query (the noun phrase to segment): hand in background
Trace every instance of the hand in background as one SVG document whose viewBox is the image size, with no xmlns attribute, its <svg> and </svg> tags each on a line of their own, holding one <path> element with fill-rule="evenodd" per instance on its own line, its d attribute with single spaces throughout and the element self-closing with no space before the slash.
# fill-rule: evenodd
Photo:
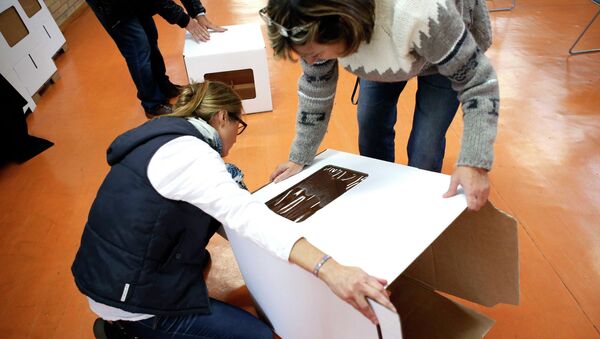
<svg viewBox="0 0 600 339">
<path fill-rule="evenodd" d="M 208 32 L 208 30 L 212 30 L 216 32 L 223 32 L 227 30 L 227 29 L 220 26 L 215 25 L 208 19 L 206 15 L 201 15 L 196 17 L 196 21 Z"/>
<path fill-rule="evenodd" d="M 188 24 L 185 28 L 191 34 L 193 39 L 197 42 L 205 42 L 209 40 L 210 38 L 208 31 L 205 26 L 200 25 L 197 20 L 190 20 Z"/>
<path fill-rule="evenodd" d="M 489 194 L 489 182 L 487 170 L 473 167 L 458 166 L 452 175 L 450 185 L 448 190 L 442 197 L 447 198 L 456 195 L 458 186 L 461 185 L 467 198 L 468 209 L 474 211 L 478 211 L 487 201 Z"/>
<path fill-rule="evenodd" d="M 302 170 L 304 166 L 300 164 L 290 161 L 285 163 L 279 164 L 270 176 L 269 181 L 277 183 L 294 175 L 298 173 Z"/>
</svg>

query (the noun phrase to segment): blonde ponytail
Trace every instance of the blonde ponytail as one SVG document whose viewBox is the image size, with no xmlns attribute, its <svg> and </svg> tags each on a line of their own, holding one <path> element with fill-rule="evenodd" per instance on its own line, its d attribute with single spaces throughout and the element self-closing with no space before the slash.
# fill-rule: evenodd
<svg viewBox="0 0 600 339">
<path fill-rule="evenodd" d="M 227 111 L 229 115 L 239 118 L 242 110 L 242 105 L 240 96 L 229 86 L 221 82 L 211 81 L 206 80 L 204 83 L 192 83 L 184 87 L 175 104 L 173 109 L 173 113 L 164 116 L 187 117 L 198 117 L 208 122 L 214 114 L 222 110 Z"/>
</svg>

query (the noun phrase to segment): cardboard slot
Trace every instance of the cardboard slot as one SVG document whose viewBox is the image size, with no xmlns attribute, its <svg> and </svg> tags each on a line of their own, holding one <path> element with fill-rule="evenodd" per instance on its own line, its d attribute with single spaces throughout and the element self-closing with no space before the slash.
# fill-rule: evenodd
<svg viewBox="0 0 600 339">
<path fill-rule="evenodd" d="M 25 38 L 29 33 L 29 32 L 23 21 L 19 15 L 15 7 L 12 6 L 0 13 L 0 31 L 10 47 L 12 47 Z"/>
<path fill-rule="evenodd" d="M 255 86 L 254 75 L 252 69 L 244 69 L 240 70 L 228 71 L 222 72 L 208 73 L 204 75 L 205 80 L 220 81 L 230 85 L 240 96 L 244 100 L 248 99 L 252 99 L 256 97 L 256 91 Z"/>
<path fill-rule="evenodd" d="M 19 0 L 19 2 L 24 11 L 29 18 L 33 17 L 34 15 L 40 11 L 42 7 L 41 6 L 38 0 Z"/>
</svg>

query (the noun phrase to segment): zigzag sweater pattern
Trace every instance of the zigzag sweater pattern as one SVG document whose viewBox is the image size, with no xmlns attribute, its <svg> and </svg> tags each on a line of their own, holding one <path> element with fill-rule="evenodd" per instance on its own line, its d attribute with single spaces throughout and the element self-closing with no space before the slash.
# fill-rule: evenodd
<svg viewBox="0 0 600 339">
<path fill-rule="evenodd" d="M 420 75 L 441 74 L 451 80 L 453 89 L 458 92 L 458 98 L 462 104 L 464 127 L 460 154 L 456 165 L 491 169 L 493 161 L 493 145 L 495 140 L 499 108 L 499 92 L 496 74 L 489 60 L 484 53 L 491 44 L 491 28 L 485 0 L 375 0 L 375 25 L 371 41 L 360 46 L 357 52 L 346 57 L 310 65 L 301 60 L 303 74 L 298 82 L 298 107 L 295 139 L 292 145 L 289 159 L 299 164 L 310 164 L 326 132 L 331 115 L 338 80 L 338 62 L 347 70 L 366 80 L 385 82 L 405 81 Z"/>
</svg>

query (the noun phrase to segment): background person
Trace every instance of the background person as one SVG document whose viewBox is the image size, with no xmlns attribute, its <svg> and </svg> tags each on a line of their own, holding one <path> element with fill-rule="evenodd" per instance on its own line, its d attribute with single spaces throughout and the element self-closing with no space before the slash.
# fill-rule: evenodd
<svg viewBox="0 0 600 339">
<path fill-rule="evenodd" d="M 154 116 L 168 114 L 172 111 L 167 99 L 176 97 L 179 92 L 178 86 L 171 83 L 167 75 L 164 61 L 158 46 L 158 32 L 153 19 L 154 14 L 158 14 L 171 24 L 176 24 L 190 32 L 196 41 L 206 41 L 210 39 L 208 29 L 221 32 L 226 29 L 213 25 L 206 15 L 206 11 L 199 0 L 181 0 L 188 13 L 171 0 L 86 0 L 104 28 L 116 44 L 126 61 L 131 76 L 137 89 L 137 96 L 149 118 Z"/>
</svg>

